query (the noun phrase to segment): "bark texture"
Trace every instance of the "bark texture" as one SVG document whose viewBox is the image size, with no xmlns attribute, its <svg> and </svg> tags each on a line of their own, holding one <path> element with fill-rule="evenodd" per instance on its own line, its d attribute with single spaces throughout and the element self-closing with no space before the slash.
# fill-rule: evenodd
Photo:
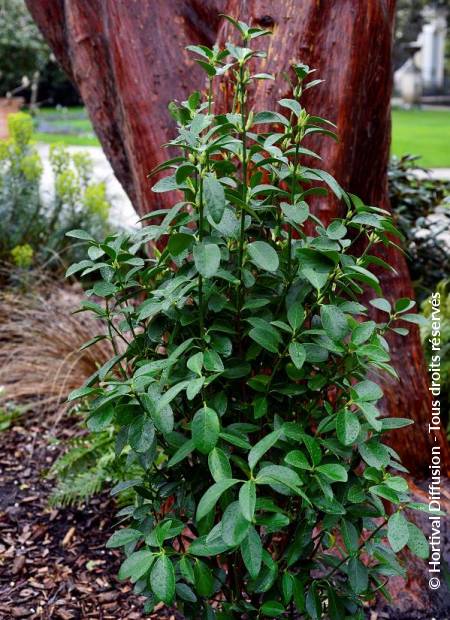
<svg viewBox="0 0 450 620">
<path fill-rule="evenodd" d="M 260 81 L 252 97 L 260 109 L 270 109 L 279 98 L 288 95 L 288 86 L 281 76 L 293 61 L 301 61 L 317 69 L 317 76 L 325 80 L 325 84 L 307 93 L 304 104 L 314 113 L 334 121 L 338 126 L 340 143 L 311 137 L 308 146 L 318 149 L 324 160 L 323 166 L 348 190 L 362 197 L 365 202 L 388 208 L 387 167 L 390 138 L 391 48 L 395 0 L 278 0 L 171 0 L 27 0 L 28 7 L 64 68 L 75 82 L 87 107 L 97 133 L 119 179 L 141 215 L 160 206 L 167 196 L 151 194 L 146 174 L 167 156 L 160 146 L 170 138 L 173 126 L 167 111 L 167 103 L 173 99 L 183 100 L 192 90 L 204 87 L 203 74 L 183 49 L 189 43 L 213 44 L 228 35 L 230 26 L 218 18 L 220 11 L 271 28 L 274 36 L 257 40 L 261 47 L 268 46 L 269 57 L 263 70 L 277 75 L 275 82 Z M 384 377 L 385 411 L 390 415 L 411 417 L 417 424 L 396 434 L 391 440 L 407 467 L 416 475 L 427 475 L 432 443 L 428 431 L 430 397 L 418 334 L 415 328 L 407 339 L 391 338 L 393 362 L 401 378 L 399 383 Z M 381 277 L 385 295 L 389 298 L 409 297 L 413 295 L 406 262 L 399 252 L 389 249 L 383 257 L 398 271 L 396 275 L 383 272 Z M 340 206 L 335 201 L 321 199 L 314 204 L 314 211 L 327 222 L 339 214 Z M 448 446 L 443 432 L 439 437 L 443 463 L 448 464 Z M 227 95 L 227 89 L 215 93 L 222 103 Z"/>
</svg>

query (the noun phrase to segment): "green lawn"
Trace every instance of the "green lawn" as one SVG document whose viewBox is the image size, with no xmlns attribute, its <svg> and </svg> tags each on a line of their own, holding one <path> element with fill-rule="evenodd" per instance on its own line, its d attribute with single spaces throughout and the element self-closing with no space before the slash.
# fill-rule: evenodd
<svg viewBox="0 0 450 620">
<path fill-rule="evenodd" d="M 75 107 L 71 108 L 40 108 L 35 117 L 36 127 L 36 131 L 34 135 L 35 140 L 42 143 L 51 144 L 55 144 L 59 143 L 68 146 L 72 145 L 81 146 L 99 146 L 99 142 L 93 130 L 92 125 L 83 107 Z"/>
<path fill-rule="evenodd" d="M 450 167 L 450 111 L 418 110 L 420 109 L 408 110 L 394 109 L 392 113 L 392 153 L 398 156 L 406 154 L 421 155 L 420 164 L 426 167 Z"/>
<path fill-rule="evenodd" d="M 33 136 L 36 142 L 47 144 L 62 144 L 66 146 L 100 146 L 100 142 L 95 135 L 83 135 L 61 134 L 55 133 L 35 132 Z"/>
</svg>

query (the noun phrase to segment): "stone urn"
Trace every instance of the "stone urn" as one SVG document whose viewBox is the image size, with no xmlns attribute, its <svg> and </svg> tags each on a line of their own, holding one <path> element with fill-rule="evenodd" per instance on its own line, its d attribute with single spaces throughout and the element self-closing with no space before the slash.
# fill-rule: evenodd
<svg viewBox="0 0 450 620">
<path fill-rule="evenodd" d="M 400 78 L 400 92 L 404 104 L 411 106 L 420 104 L 423 91 L 423 84 L 420 70 L 417 67 L 413 59 L 409 59 L 404 65 L 404 69 Z"/>
<path fill-rule="evenodd" d="M 18 112 L 25 102 L 24 98 L 20 97 L 11 97 L 9 98 L 0 98 L 0 139 L 7 139 L 9 135 L 7 119 L 9 114 Z"/>
</svg>

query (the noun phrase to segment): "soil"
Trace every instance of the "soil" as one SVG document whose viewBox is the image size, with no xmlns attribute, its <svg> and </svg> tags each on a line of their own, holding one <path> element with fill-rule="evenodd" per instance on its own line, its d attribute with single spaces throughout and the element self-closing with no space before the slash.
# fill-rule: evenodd
<svg viewBox="0 0 450 620">
<path fill-rule="evenodd" d="M 81 507 L 50 508 L 48 502 L 53 482 L 45 478 L 46 472 L 60 452 L 61 446 L 49 443 L 47 429 L 37 424 L 26 424 L 0 432 L 0 620 L 11 620 L 18 618 L 50 620 L 139 620 L 144 617 L 141 598 L 133 594 L 130 584 L 117 581 L 115 576 L 121 563 L 120 551 L 104 549 L 114 523 L 115 505 L 107 493 L 100 494 Z M 381 601 L 367 613 L 368 620 L 450 620 L 450 597 L 445 583 L 437 593 L 429 592 L 423 578 L 426 573 L 421 562 L 408 559 L 412 569 L 407 589 L 403 581 L 389 580 L 394 599 L 391 604 Z M 180 619 L 180 615 L 160 606 L 150 618 Z M 450 549 L 448 518 L 443 533 L 444 550 Z M 75 430 L 68 428 L 62 430 L 61 435 L 70 436 Z M 415 494 L 419 496 L 424 493 L 423 489 L 416 487 Z"/>
<path fill-rule="evenodd" d="M 49 444 L 45 429 L 35 426 L 25 428 L 17 426 L 0 434 L 0 619 L 7 620 L 17 618 L 59 620 L 141 620 L 142 600 L 132 594 L 132 586 L 117 581 L 115 577 L 121 562 L 119 551 L 105 549 L 104 545 L 110 534 L 116 508 L 107 494 L 98 495 L 82 508 L 50 508 L 47 501 L 53 484 L 43 475 L 58 455 L 60 448 Z M 170 613 L 159 609 L 153 618 L 169 617 Z"/>
</svg>

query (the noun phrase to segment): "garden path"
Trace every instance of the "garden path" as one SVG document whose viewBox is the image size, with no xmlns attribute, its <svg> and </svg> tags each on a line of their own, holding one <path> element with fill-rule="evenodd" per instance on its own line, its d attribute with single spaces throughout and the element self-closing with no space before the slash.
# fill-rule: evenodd
<svg viewBox="0 0 450 620">
<path fill-rule="evenodd" d="M 96 182 L 105 181 L 108 197 L 112 205 L 111 212 L 111 222 L 122 227 L 129 229 L 137 226 L 138 217 L 128 197 L 114 174 L 110 164 L 103 151 L 100 147 L 78 146 L 66 146 L 67 150 L 72 153 L 80 152 L 80 151 L 89 153 L 93 162 L 93 180 Z M 50 194 L 52 185 L 52 173 L 49 160 L 50 145 L 38 143 L 37 149 L 42 160 L 44 168 L 43 178 L 42 182 L 44 194 Z"/>
</svg>

